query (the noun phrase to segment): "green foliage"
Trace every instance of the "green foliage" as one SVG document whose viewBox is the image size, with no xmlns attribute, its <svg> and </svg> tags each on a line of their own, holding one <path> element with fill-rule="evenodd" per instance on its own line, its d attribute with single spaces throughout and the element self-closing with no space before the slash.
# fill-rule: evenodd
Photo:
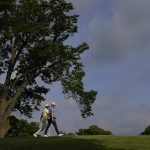
<svg viewBox="0 0 150 150">
<path fill-rule="evenodd" d="M 140 134 L 143 135 L 150 135 L 150 124 L 149 126 L 145 128 L 145 130 Z"/>
<path fill-rule="evenodd" d="M 10 128 L 7 134 L 7 136 L 14 136 L 12 137 L 19 136 L 23 136 L 27 135 L 25 136 L 29 135 L 27 136 L 31 135 L 37 131 L 39 127 L 37 126 L 39 125 L 34 122 L 30 122 L 30 123 L 26 120 L 22 119 L 20 120 L 13 116 L 10 116 Z"/>
<path fill-rule="evenodd" d="M 95 101 L 97 92 L 93 90 L 89 91 L 84 91 L 83 79 L 84 75 L 83 66 L 81 62 L 81 54 L 90 48 L 85 42 L 76 47 L 64 44 L 67 39 L 77 33 L 77 21 L 78 15 L 72 15 L 70 13 L 73 9 L 73 5 L 65 0 L 48 0 L 50 1 L 42 0 L 1 0 L 0 3 L 0 75 L 6 75 L 5 82 L 0 84 L 0 96 L 3 99 L 7 99 L 10 103 L 9 107 L 15 111 L 18 110 L 26 116 L 31 117 L 33 109 L 38 110 L 41 102 L 45 100 L 45 95 L 50 89 L 46 86 L 40 86 L 41 83 L 51 84 L 55 82 L 60 82 L 63 88 L 63 93 L 77 101 L 80 105 L 82 117 L 87 117 L 93 115 L 91 106 Z"/>
<path fill-rule="evenodd" d="M 79 132 L 76 134 L 81 135 L 111 135 L 113 134 L 109 131 L 105 130 L 101 128 L 96 125 L 91 125 L 91 127 L 90 125 L 88 129 L 79 129 Z"/>
</svg>

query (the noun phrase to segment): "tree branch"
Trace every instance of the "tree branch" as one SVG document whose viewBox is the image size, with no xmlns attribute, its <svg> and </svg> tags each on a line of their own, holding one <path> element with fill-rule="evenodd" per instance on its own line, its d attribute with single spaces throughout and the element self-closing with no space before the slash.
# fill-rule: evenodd
<svg viewBox="0 0 150 150">
<path fill-rule="evenodd" d="M 6 112 L 8 114 L 10 114 L 12 110 L 15 105 L 18 98 L 21 94 L 22 92 L 28 84 L 28 81 L 24 81 L 24 82 L 19 89 L 9 101 L 8 100 Z"/>
<path fill-rule="evenodd" d="M 7 95 L 10 83 L 11 77 L 12 74 L 16 63 L 19 57 L 19 56 L 21 53 L 23 49 L 26 45 L 27 43 L 27 38 L 26 41 L 24 41 L 22 45 L 18 51 L 17 55 L 16 53 L 16 49 L 14 46 L 12 49 L 12 53 L 11 51 L 12 56 L 10 61 L 10 65 L 9 65 L 6 77 L 4 84 L 3 90 L 2 97 L 7 97 Z"/>
</svg>

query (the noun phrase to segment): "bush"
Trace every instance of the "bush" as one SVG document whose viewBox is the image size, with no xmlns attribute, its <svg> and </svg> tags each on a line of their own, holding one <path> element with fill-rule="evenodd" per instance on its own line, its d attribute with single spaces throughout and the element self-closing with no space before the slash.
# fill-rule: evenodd
<svg viewBox="0 0 150 150">
<path fill-rule="evenodd" d="M 147 126 L 143 132 L 141 132 L 141 135 L 150 135 L 150 124 L 148 127 Z"/>
<path fill-rule="evenodd" d="M 90 125 L 88 129 L 79 129 L 79 132 L 76 133 L 79 135 L 112 135 L 111 131 L 108 131 L 101 128 L 96 125 L 91 125 L 91 127 Z"/>
<path fill-rule="evenodd" d="M 26 120 L 22 119 L 20 120 L 18 119 L 14 116 L 10 116 L 10 128 L 6 136 L 12 137 L 21 136 L 25 136 L 29 135 L 27 136 L 31 135 L 37 131 L 39 127 L 38 126 L 35 122 L 29 122 Z"/>
</svg>

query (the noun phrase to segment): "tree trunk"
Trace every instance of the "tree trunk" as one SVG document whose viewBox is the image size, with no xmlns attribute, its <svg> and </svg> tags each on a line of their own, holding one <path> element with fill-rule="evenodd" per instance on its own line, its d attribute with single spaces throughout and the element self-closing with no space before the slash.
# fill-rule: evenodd
<svg viewBox="0 0 150 150">
<path fill-rule="evenodd" d="M 7 100 L 1 99 L 0 100 L 0 138 L 4 138 L 6 134 L 10 127 L 9 122 L 9 115 L 10 114 L 6 113 L 7 105 Z"/>
</svg>

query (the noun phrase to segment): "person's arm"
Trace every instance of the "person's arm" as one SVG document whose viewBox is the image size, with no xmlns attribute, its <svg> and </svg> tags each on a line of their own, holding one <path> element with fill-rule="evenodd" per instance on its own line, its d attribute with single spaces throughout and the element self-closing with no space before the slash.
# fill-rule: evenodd
<svg viewBox="0 0 150 150">
<path fill-rule="evenodd" d="M 39 123 L 41 123 L 43 116 L 43 112 L 40 117 L 40 119 Z"/>
<path fill-rule="evenodd" d="M 52 121 L 54 121 L 54 112 L 52 111 L 51 113 Z"/>
</svg>

